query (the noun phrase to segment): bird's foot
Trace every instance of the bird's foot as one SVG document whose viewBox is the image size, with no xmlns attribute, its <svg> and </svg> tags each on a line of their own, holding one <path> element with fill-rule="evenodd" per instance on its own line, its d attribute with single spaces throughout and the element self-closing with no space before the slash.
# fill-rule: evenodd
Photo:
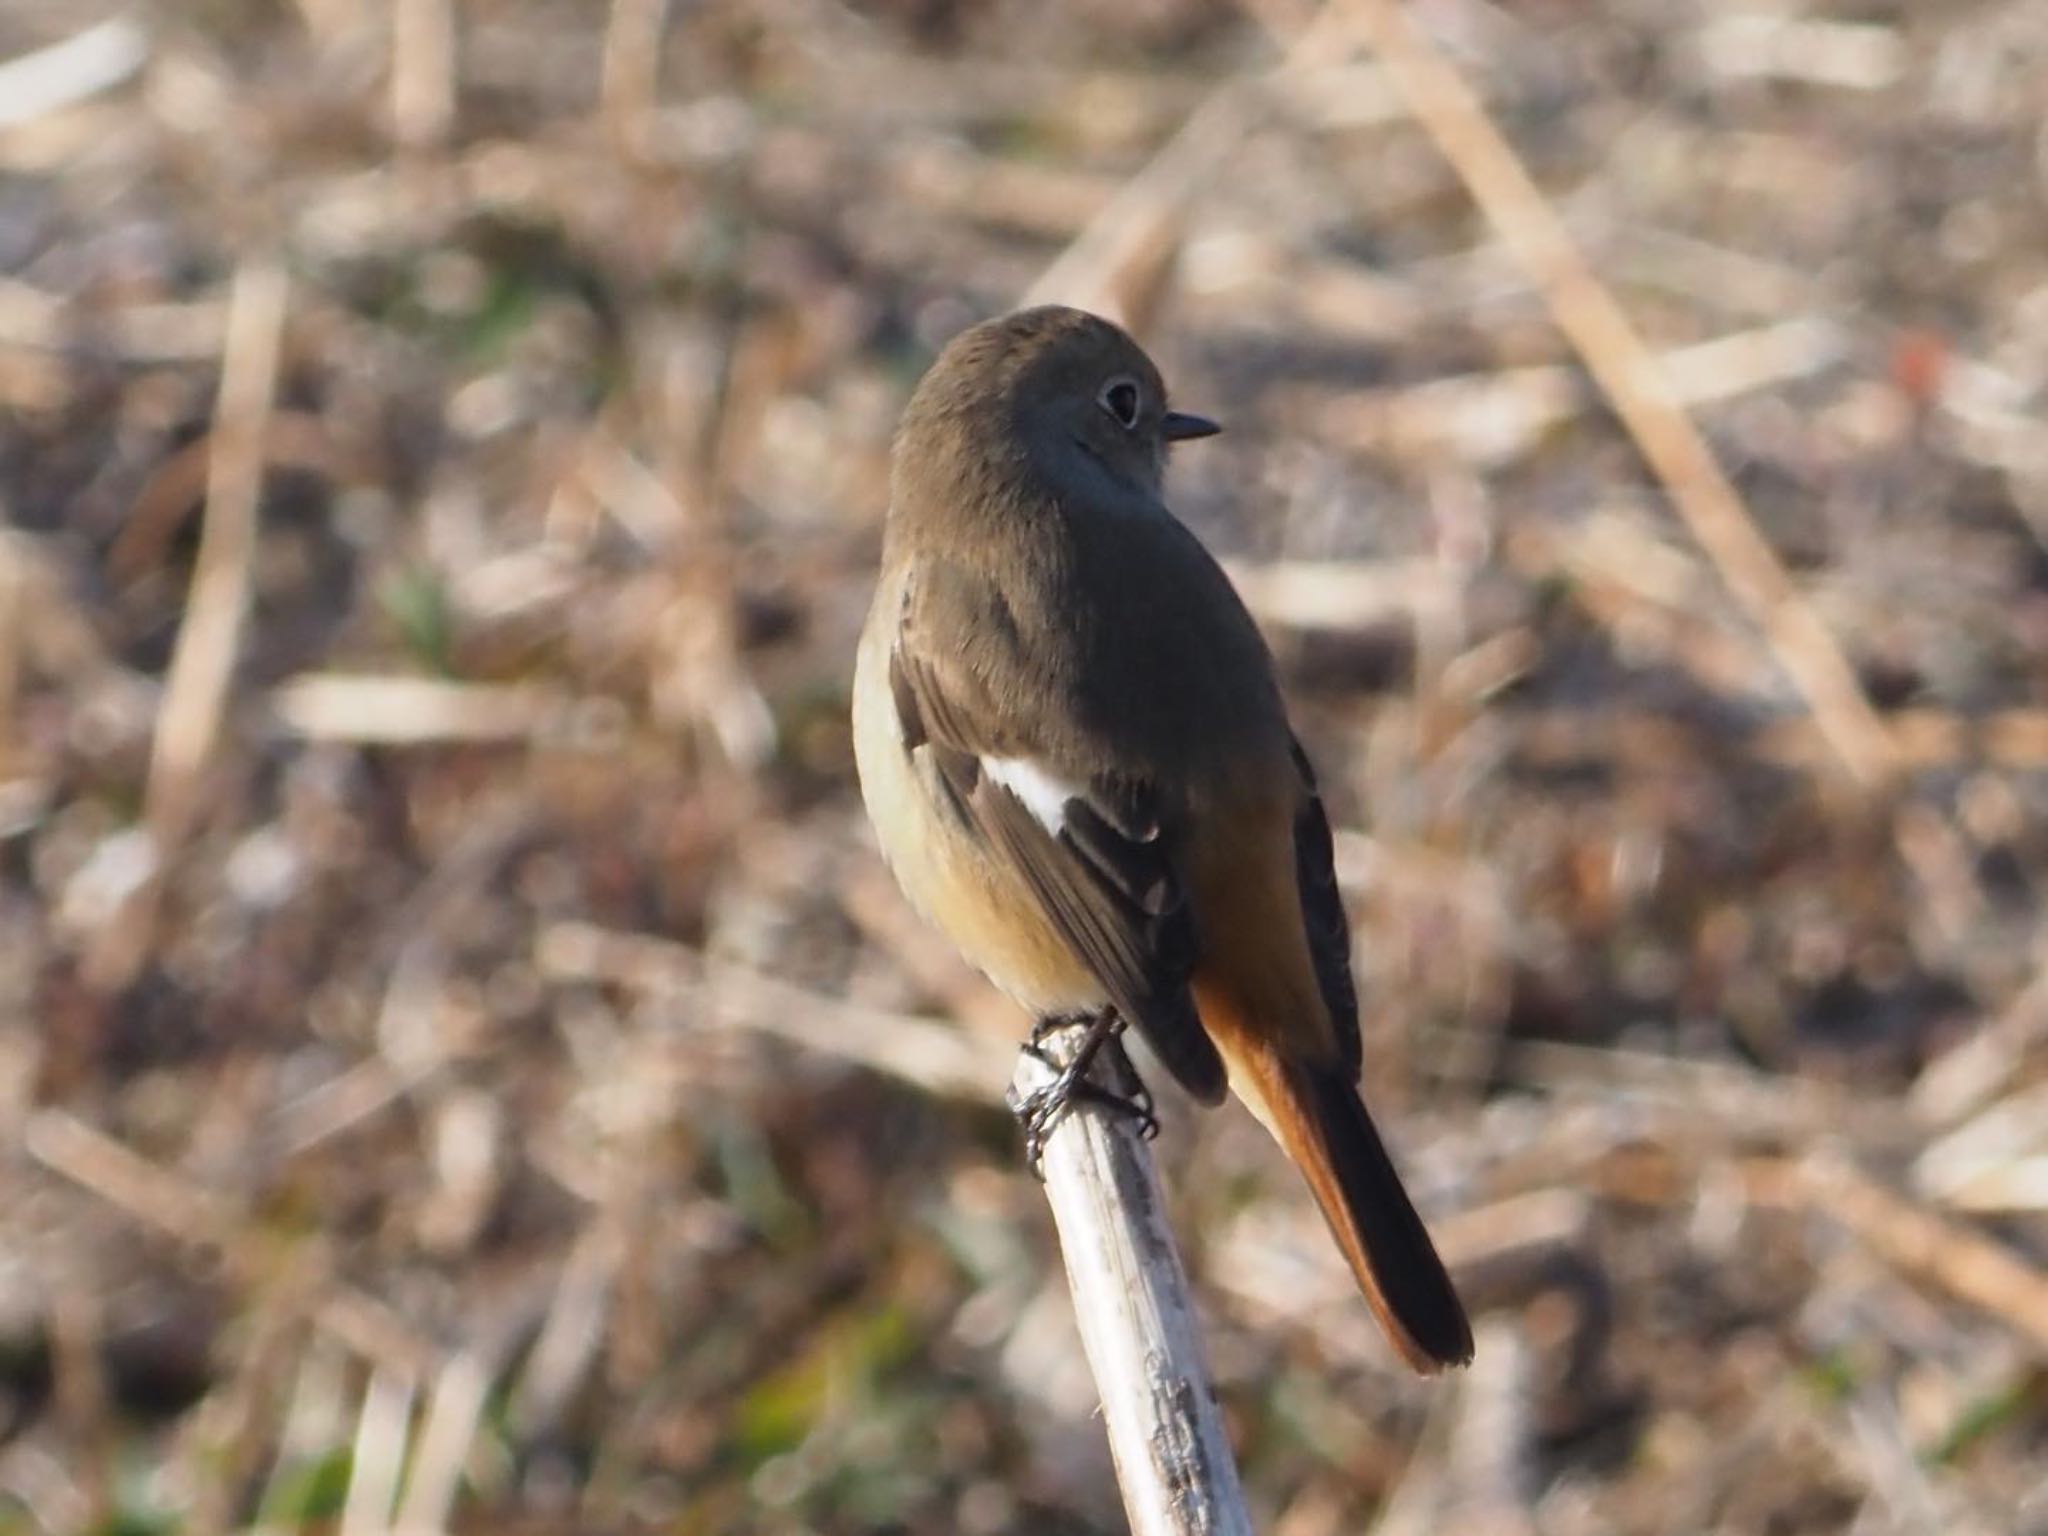
<svg viewBox="0 0 2048 1536">
<path fill-rule="evenodd" d="M 1076 1102 L 1093 1103 L 1134 1118 L 1143 1139 L 1155 1138 L 1159 1129 L 1152 1096 L 1132 1071 L 1129 1078 L 1135 1089 L 1126 1095 L 1090 1079 L 1088 1073 L 1101 1048 L 1120 1035 L 1125 1023 L 1112 1009 L 1098 1014 L 1041 1019 L 1033 1026 L 1031 1040 L 1023 1049 L 1058 1072 L 1054 1080 L 1022 1097 L 1013 1096 L 1010 1104 L 1024 1132 L 1027 1164 L 1042 1178 L 1042 1156 L 1047 1141 L 1063 1115 Z M 1061 1030 L 1085 1024 L 1087 1032 L 1069 1060 L 1062 1063 L 1046 1049 L 1045 1041 Z"/>
</svg>

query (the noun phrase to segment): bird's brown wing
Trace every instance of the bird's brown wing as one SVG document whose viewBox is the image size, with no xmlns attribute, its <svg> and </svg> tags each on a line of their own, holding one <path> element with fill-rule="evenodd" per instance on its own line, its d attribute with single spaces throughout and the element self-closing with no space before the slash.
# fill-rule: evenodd
<svg viewBox="0 0 2048 1536">
<path fill-rule="evenodd" d="M 1121 1016 L 1134 1025 L 1184 1088 L 1203 1103 L 1219 1103 L 1227 1090 L 1223 1065 L 1194 1008 L 1188 985 L 1197 954 L 1196 932 L 1155 786 L 1099 773 L 1080 781 L 1034 758 L 1034 742 L 986 702 L 984 689 L 946 654 L 920 649 L 907 631 L 892 652 L 890 682 L 906 750 L 928 755 L 949 814 L 1016 872 L 1053 927 L 1098 980 Z M 1015 787 L 1018 772 L 1030 772 L 1038 786 L 1059 786 L 1026 799 Z"/>
</svg>

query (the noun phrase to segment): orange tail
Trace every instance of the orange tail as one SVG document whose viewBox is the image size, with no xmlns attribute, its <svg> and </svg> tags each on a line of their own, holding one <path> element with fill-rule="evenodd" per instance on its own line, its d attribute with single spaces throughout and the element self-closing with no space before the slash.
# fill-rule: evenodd
<svg viewBox="0 0 2048 1536">
<path fill-rule="evenodd" d="M 1413 1369 L 1426 1374 L 1471 1361 L 1473 1336 L 1460 1299 L 1353 1084 L 1337 1069 L 1283 1061 L 1269 1043 L 1230 1031 L 1218 1041 L 1230 1065 L 1232 1085 L 1276 1137 L 1303 1174 L 1360 1287 L 1393 1344 Z"/>
</svg>

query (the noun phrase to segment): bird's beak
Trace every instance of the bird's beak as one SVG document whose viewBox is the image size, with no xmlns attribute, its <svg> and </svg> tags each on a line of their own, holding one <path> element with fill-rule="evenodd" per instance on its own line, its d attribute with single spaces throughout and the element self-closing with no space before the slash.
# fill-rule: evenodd
<svg viewBox="0 0 2048 1536">
<path fill-rule="evenodd" d="M 1167 411 L 1161 422 L 1162 433 L 1166 441 L 1173 442 L 1203 438 L 1215 435 L 1223 431 L 1220 424 L 1203 416 L 1176 411 Z"/>
</svg>

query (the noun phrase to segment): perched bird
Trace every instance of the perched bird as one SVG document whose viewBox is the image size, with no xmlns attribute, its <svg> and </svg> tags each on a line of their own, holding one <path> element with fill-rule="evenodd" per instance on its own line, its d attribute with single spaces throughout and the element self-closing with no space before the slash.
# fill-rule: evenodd
<svg viewBox="0 0 2048 1536">
<path fill-rule="evenodd" d="M 1301 1169 L 1361 1288 L 1400 1354 L 1420 1372 L 1468 1361 L 1474 1346 L 1464 1309 L 1358 1094 L 1361 1046 L 1347 922 L 1334 876 L 1330 830 L 1309 761 L 1291 730 L 1266 644 L 1220 566 L 1161 500 L 1168 445 L 1218 432 L 1215 422 L 1170 409 L 1158 369 L 1121 328 L 1077 309 L 1041 306 L 982 323 L 953 339 L 916 389 L 896 438 L 881 577 L 857 655 L 853 711 L 860 784 L 885 857 L 909 898 L 999 987 L 1044 1023 L 1090 1017 L 1128 1021 L 1190 1095 L 1211 1106 L 1235 1090 Z"/>
</svg>

